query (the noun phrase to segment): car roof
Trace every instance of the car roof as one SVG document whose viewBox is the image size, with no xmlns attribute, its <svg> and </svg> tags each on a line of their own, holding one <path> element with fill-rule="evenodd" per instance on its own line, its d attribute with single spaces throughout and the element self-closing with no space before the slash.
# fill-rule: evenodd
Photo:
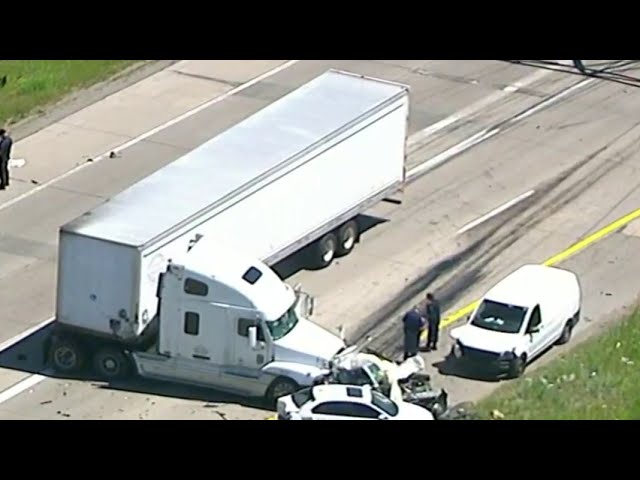
<svg viewBox="0 0 640 480">
<path fill-rule="evenodd" d="M 370 402 L 372 397 L 370 385 L 361 386 L 338 384 L 326 384 L 313 387 L 313 395 L 316 402 L 333 401 L 341 401 Z"/>
<path fill-rule="evenodd" d="M 540 292 L 548 292 L 552 295 L 556 294 L 561 295 L 566 291 L 566 285 L 576 281 L 573 273 L 563 269 L 541 265 L 527 264 L 519 268 L 500 281 L 485 294 L 484 299 L 529 308 L 533 308 L 540 300 Z"/>
</svg>

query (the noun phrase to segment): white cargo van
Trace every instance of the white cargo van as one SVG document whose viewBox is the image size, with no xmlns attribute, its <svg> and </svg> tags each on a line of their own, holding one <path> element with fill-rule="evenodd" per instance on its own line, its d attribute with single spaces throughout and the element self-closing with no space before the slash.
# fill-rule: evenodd
<svg viewBox="0 0 640 480">
<path fill-rule="evenodd" d="M 491 288 L 480 301 L 466 324 L 452 330 L 450 334 L 454 341 L 451 356 L 464 365 L 498 373 L 506 373 L 511 377 L 518 377 L 523 374 L 527 364 L 554 344 L 564 344 L 570 340 L 573 329 L 579 320 L 581 305 L 581 290 L 578 278 L 574 273 L 560 268 L 537 265 L 524 265 Z"/>
</svg>

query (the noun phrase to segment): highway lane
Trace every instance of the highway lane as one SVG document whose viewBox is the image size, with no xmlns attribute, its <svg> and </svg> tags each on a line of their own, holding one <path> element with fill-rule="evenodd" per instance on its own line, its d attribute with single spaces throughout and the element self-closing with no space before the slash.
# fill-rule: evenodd
<svg viewBox="0 0 640 480">
<path fill-rule="evenodd" d="M 373 212 L 391 220 L 372 229 L 354 254 L 328 270 L 321 272 L 297 272 L 289 281 L 302 280 L 319 298 L 319 321 L 329 327 L 342 320 L 352 323 L 383 307 L 409 280 L 419 276 L 427 265 L 449 255 L 456 246 L 455 231 L 484 212 L 512 198 L 525 189 L 558 175 L 572 160 L 544 159 L 544 166 L 523 178 L 522 171 L 529 164 L 511 143 L 523 142 L 509 132 L 484 146 L 480 146 L 414 183 L 407 189 L 406 202 L 401 207 L 382 205 Z M 51 225 L 32 226 L 30 236 L 43 239 L 54 232 L 64 215 L 80 213 L 92 202 L 100 201 L 93 195 L 107 195 L 118 177 L 126 185 L 122 171 L 133 170 L 132 178 L 171 159 L 195 137 L 202 134 L 204 125 L 236 118 L 266 102 L 327 68 L 320 63 L 313 65 L 303 62 L 280 73 L 246 94 L 247 98 L 231 98 L 175 126 L 170 133 L 173 145 L 167 141 L 166 132 L 154 141 L 132 148 L 121 158 L 95 165 L 95 176 L 92 167 L 64 180 L 61 187 L 40 193 L 12 208 L 13 218 L 25 218 L 17 232 L 28 226 L 27 218 L 46 213 L 54 217 Z M 135 399 L 111 391 L 109 402 L 114 408 L 99 414 L 106 401 L 92 384 L 62 382 L 44 382 L 33 389 L 35 394 L 24 393 L 35 399 L 41 395 L 56 398 L 51 404 L 29 406 L 24 395 L 5 402 L 1 408 L 7 415 L 56 416 L 61 404 L 74 411 L 75 418 L 94 415 L 110 418 L 138 414 L 169 416 L 190 416 L 191 402 L 182 404 L 170 398 L 149 400 L 156 403 L 152 409 L 146 408 L 148 398 L 143 395 Z M 429 76 L 412 65 L 403 68 L 378 62 L 355 62 L 349 65 L 337 61 L 338 66 L 410 82 L 418 94 L 411 126 L 412 134 L 447 117 L 444 113 L 430 117 L 422 112 L 437 112 L 439 107 L 430 108 L 430 102 L 437 94 L 443 74 Z M 553 74 L 520 96 L 508 95 L 478 113 L 463 119 L 464 125 L 454 124 L 450 135 L 470 136 L 491 125 L 494 120 L 503 121 L 531 107 L 542 98 L 571 84 L 563 75 Z M 483 64 L 465 73 L 470 78 L 480 77 L 484 70 L 493 94 L 532 70 L 526 69 L 513 72 L 500 63 L 489 69 Z M 450 115 L 487 97 L 487 90 L 482 88 L 472 94 L 477 85 L 469 81 L 466 94 L 442 95 L 451 104 Z M 411 158 L 412 163 L 417 164 L 441 152 L 442 144 L 426 143 Z M 508 163 L 504 160 L 505 151 L 519 157 Z M 546 139 L 540 141 L 538 156 L 548 147 Z M 484 147 L 489 150 L 487 157 L 477 155 Z M 582 107 L 578 96 L 571 110 Z M 12 385 L 16 375 L 12 373 L 6 383 Z M 16 311 L 24 310 L 24 304 L 16 303 Z M 42 292 L 46 291 L 47 281 L 42 281 Z M 43 278 L 37 272 L 32 279 Z M 238 409 L 243 417 L 247 409 Z M 232 415 L 237 410 L 226 408 Z M 578 149 L 573 160 L 581 155 Z M 449 141 L 443 134 L 440 140 Z M 600 91 L 600 86 L 591 95 Z"/>
</svg>

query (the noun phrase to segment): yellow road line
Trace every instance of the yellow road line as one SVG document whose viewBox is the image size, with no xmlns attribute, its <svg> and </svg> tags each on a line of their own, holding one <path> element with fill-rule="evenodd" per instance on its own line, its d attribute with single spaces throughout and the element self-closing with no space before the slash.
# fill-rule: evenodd
<svg viewBox="0 0 640 480">
<path fill-rule="evenodd" d="M 548 266 L 552 266 L 557 264 L 600 240 L 611 233 L 623 227 L 632 221 L 640 217 L 640 209 L 637 209 L 574 244 L 565 250 L 545 261 L 543 265 Z M 479 300 L 475 301 L 447 316 L 441 321 L 441 327 L 446 327 L 468 315 L 476 308 Z M 426 340 L 427 331 L 422 331 L 421 340 Z"/>
</svg>

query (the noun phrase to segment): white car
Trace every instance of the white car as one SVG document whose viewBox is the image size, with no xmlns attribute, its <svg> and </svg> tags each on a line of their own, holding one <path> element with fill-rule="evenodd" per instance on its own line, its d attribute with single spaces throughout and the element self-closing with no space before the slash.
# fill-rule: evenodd
<svg viewBox="0 0 640 480">
<path fill-rule="evenodd" d="M 277 402 L 278 420 L 434 420 L 432 413 L 425 408 L 410 403 L 393 401 L 373 389 L 370 385 L 358 386 L 335 384 L 327 384 L 306 388 L 287 396 L 279 398 Z"/>
<path fill-rule="evenodd" d="M 524 372 L 526 365 L 554 344 L 563 344 L 569 342 L 573 330 L 580 318 L 581 300 L 581 290 L 578 278 L 574 273 L 560 268 L 540 265 L 524 265 L 506 277 L 487 292 L 465 325 L 452 330 L 450 334 L 455 342 L 451 354 L 455 359 L 465 365 L 498 373 L 506 373 L 511 377 L 520 377 Z"/>
</svg>

